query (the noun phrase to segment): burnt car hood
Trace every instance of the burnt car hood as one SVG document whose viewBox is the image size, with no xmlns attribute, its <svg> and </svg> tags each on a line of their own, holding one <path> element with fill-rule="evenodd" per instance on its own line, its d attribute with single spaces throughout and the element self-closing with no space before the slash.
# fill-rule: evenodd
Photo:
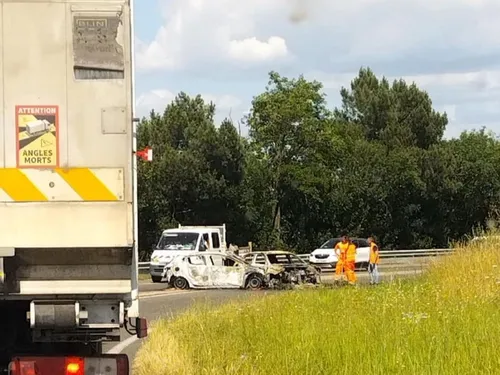
<svg viewBox="0 0 500 375">
<path fill-rule="evenodd" d="M 267 267 L 263 266 L 262 266 L 266 271 L 267 273 L 272 274 L 278 274 L 285 271 L 294 271 L 301 270 L 306 271 L 312 273 L 318 273 L 318 270 L 316 268 L 309 265 L 287 265 L 277 264 L 273 264 Z"/>
</svg>

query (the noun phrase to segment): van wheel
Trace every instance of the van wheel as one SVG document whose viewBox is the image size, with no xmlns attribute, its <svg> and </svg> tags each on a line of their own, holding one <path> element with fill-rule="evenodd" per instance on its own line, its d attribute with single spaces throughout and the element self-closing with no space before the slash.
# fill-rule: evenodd
<svg viewBox="0 0 500 375">
<path fill-rule="evenodd" d="M 262 288 L 264 283 L 263 279 L 260 275 L 256 274 L 253 274 L 249 276 L 246 283 L 246 287 L 249 289 L 253 290 L 257 290 Z"/>
<path fill-rule="evenodd" d="M 160 276 L 151 276 L 151 279 L 153 283 L 160 283 L 162 281 L 162 277 Z"/>
<path fill-rule="evenodd" d="M 173 282 L 173 284 L 174 288 L 179 289 L 183 289 L 181 290 L 187 289 L 189 288 L 189 284 L 187 280 L 185 278 L 181 277 L 176 277 Z"/>
</svg>

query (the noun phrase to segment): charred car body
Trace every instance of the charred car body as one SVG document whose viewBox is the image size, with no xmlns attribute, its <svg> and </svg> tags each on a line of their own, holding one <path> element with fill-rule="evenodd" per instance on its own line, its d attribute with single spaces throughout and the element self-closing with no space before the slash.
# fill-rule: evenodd
<svg viewBox="0 0 500 375">
<path fill-rule="evenodd" d="M 263 267 L 266 273 L 267 286 L 271 288 L 280 288 L 304 284 L 317 284 L 321 283 L 321 269 L 310 265 L 295 254 L 290 252 L 282 251 L 262 251 L 260 252 L 252 252 L 244 255 L 244 259 L 250 264 L 255 267 Z"/>
<path fill-rule="evenodd" d="M 241 258 L 233 254 L 217 252 L 190 252 L 185 254 L 177 256 L 171 263 L 169 268 L 165 268 L 164 280 L 177 289 L 202 289 L 223 288 L 227 289 L 238 288 L 259 289 L 267 285 L 267 280 L 266 273 L 263 267 L 257 267 L 253 266 Z"/>
</svg>

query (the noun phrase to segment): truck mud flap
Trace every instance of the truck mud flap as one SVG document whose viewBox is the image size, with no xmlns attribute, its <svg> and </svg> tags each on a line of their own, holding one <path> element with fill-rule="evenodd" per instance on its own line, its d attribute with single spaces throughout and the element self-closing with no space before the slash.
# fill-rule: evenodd
<svg viewBox="0 0 500 375">
<path fill-rule="evenodd" d="M 6 256 L 0 258 L 0 294 L 7 295 L 9 294 L 20 293 L 20 285 L 16 278 L 16 273 L 18 266 L 17 258 L 14 256 Z"/>
</svg>

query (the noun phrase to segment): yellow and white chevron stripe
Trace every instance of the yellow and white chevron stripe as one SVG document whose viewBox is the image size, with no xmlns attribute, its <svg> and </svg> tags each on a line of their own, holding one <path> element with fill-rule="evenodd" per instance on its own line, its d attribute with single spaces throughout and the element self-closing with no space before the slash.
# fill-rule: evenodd
<svg viewBox="0 0 500 375">
<path fill-rule="evenodd" d="M 124 183 L 123 168 L 63 168 L 47 170 L 7 168 L 0 168 L 0 202 L 43 202 L 58 201 L 63 202 L 102 201 L 124 201 Z"/>
</svg>

